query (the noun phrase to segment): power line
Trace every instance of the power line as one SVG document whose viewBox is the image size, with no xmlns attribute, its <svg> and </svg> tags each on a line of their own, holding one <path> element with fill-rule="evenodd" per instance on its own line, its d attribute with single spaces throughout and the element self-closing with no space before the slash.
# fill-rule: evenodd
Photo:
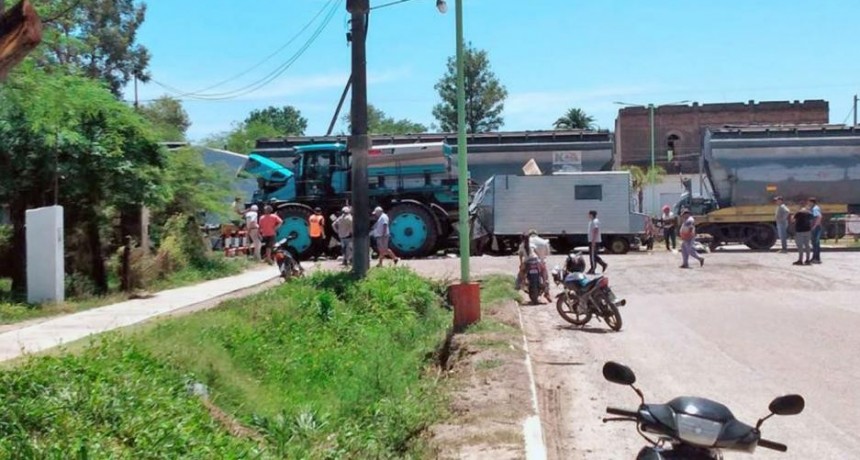
<svg viewBox="0 0 860 460">
<path fill-rule="evenodd" d="M 332 20 L 338 10 L 339 4 L 338 0 L 330 0 L 322 10 L 294 37 L 285 45 L 281 47 L 279 51 L 293 41 L 311 25 L 322 12 L 328 8 L 328 12 L 322 22 L 300 48 L 289 58 L 268 74 L 261 78 L 240 88 L 224 92 L 207 94 L 200 91 L 194 92 L 184 92 L 176 88 L 153 79 L 154 83 L 169 91 L 177 94 L 180 99 L 223 100 L 230 99 L 254 92 L 270 83 L 280 76 L 295 63 L 316 40 Z M 237 76 L 226 80 L 227 81 L 234 80 Z M 221 85 L 219 83 L 206 89 Z M 248 73 L 252 68 L 242 73 Z M 253 67 L 259 67 L 260 63 Z"/>
</svg>

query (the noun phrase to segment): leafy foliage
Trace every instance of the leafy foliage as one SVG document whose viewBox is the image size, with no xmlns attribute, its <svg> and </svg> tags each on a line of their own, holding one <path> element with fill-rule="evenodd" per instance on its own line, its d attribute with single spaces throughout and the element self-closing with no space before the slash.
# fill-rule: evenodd
<svg viewBox="0 0 860 460">
<path fill-rule="evenodd" d="M 555 129 L 592 129 L 594 126 L 594 117 L 587 115 L 581 108 L 571 108 L 566 111 L 564 115 L 557 119 L 554 123 Z"/>
<path fill-rule="evenodd" d="M 251 112 L 244 122 L 246 126 L 254 124 L 261 124 L 270 126 L 279 132 L 281 136 L 303 135 L 307 127 L 307 119 L 301 115 L 300 111 L 294 107 L 289 105 L 278 108 L 271 106 L 261 110 L 255 110 Z"/>
<path fill-rule="evenodd" d="M 152 124 L 157 136 L 160 141 L 184 141 L 186 138 L 186 133 L 191 124 L 189 117 L 179 100 L 169 96 L 162 96 L 162 97 L 143 105 L 138 108 L 139 113 Z"/>
<path fill-rule="evenodd" d="M 633 165 L 626 165 L 621 168 L 631 173 L 632 188 L 637 192 L 638 210 L 641 214 L 643 210 L 644 186 L 651 184 L 657 184 L 661 182 L 666 173 L 665 169 L 659 165 L 652 168 L 645 169 L 639 166 Z"/>
<path fill-rule="evenodd" d="M 368 103 L 368 134 L 381 134 L 394 135 L 423 133 L 429 131 L 425 125 L 406 119 L 402 119 L 398 120 L 388 116 L 385 112 Z M 347 124 L 347 130 L 351 130 L 351 123 L 350 114 L 347 114 L 342 117 L 343 122 Z"/>
<path fill-rule="evenodd" d="M 474 133 L 493 131 L 499 129 L 504 123 L 502 115 L 505 100 L 508 93 L 491 69 L 487 51 L 476 49 L 469 44 L 464 49 L 464 81 L 466 104 L 465 104 L 467 132 Z M 433 113 L 443 131 L 452 132 L 457 131 L 457 75 L 456 56 L 448 58 L 446 74 L 434 85 L 442 101 L 433 108 Z"/>
<path fill-rule="evenodd" d="M 23 289 L 23 230 L 25 209 L 55 203 L 65 206 L 67 244 L 86 246 L 82 252 L 90 257 L 89 273 L 100 293 L 107 289 L 100 230 L 107 208 L 154 202 L 158 197 L 157 186 L 163 161 L 162 153 L 145 121 L 129 107 L 115 99 L 109 91 L 95 80 L 58 73 L 50 74 L 25 65 L 18 68 L 8 83 L 0 88 L 0 202 L 8 203 L 13 227 L 13 260 L 19 260 L 13 268 L 13 287 L 17 290 Z"/>
<path fill-rule="evenodd" d="M 33 358 L 17 369 L 0 372 L 0 396 L 5 404 L 0 415 L 0 457 L 36 457 L 86 454 L 95 458 L 307 458 L 398 458 L 415 456 L 421 447 L 416 440 L 422 429 L 439 418 L 443 407 L 440 388 L 422 372 L 451 321 L 432 285 L 406 269 L 373 270 L 365 281 L 353 282 L 343 274 L 317 274 L 241 300 L 228 301 L 217 309 L 169 320 L 129 338 L 106 340 L 75 356 Z M 259 448 L 241 439 L 228 437 L 186 388 L 205 387 L 211 401 L 243 425 L 263 434 L 264 442 Z"/>
<path fill-rule="evenodd" d="M 34 2 L 41 17 L 55 19 L 44 24 L 42 45 L 34 51 L 33 56 L 40 66 L 55 71 L 78 73 L 105 81 L 114 95 L 119 97 L 123 86 L 135 76 L 143 82 L 150 80 L 146 70 L 150 57 L 148 50 L 136 42 L 136 34 L 145 17 L 146 4 L 132 0 L 48 0 L 44 2 Z"/>
<path fill-rule="evenodd" d="M 165 163 L 160 179 L 159 190 L 160 194 L 158 203 L 152 206 L 152 223 L 157 226 L 164 224 L 168 218 L 177 214 L 196 216 L 207 213 L 223 217 L 228 217 L 230 198 L 235 195 L 231 181 L 230 172 L 219 165 L 208 165 L 204 162 L 200 149 L 188 147 L 174 150 L 166 154 Z"/>
</svg>

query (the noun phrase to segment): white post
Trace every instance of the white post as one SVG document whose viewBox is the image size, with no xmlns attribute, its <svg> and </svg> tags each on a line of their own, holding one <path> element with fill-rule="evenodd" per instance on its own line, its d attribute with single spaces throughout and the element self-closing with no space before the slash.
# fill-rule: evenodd
<svg viewBox="0 0 860 460">
<path fill-rule="evenodd" d="M 53 302 L 60 303 L 64 301 L 64 263 L 63 210 L 62 206 L 51 206 L 27 210 L 25 214 L 27 297 L 29 303 L 40 303 Z"/>
</svg>

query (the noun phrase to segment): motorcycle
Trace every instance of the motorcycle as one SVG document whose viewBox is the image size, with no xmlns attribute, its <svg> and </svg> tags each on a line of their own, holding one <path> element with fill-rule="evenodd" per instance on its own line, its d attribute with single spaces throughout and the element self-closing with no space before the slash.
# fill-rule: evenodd
<svg viewBox="0 0 860 460">
<path fill-rule="evenodd" d="M 535 257 L 530 257 L 524 261 L 525 267 L 523 281 L 521 288 L 527 293 L 532 304 L 538 304 L 539 300 L 542 295 L 548 295 L 549 287 L 545 281 L 543 274 L 543 267 L 539 258 Z"/>
<path fill-rule="evenodd" d="M 285 238 L 281 239 L 275 243 L 274 255 L 274 259 L 276 263 L 281 277 L 286 281 L 296 277 L 302 277 L 304 274 L 304 270 L 299 261 L 295 249 L 287 244 L 298 237 L 296 234 L 292 234 Z"/>
<path fill-rule="evenodd" d="M 595 316 L 606 323 L 613 331 L 619 331 L 622 326 L 622 319 L 618 308 L 626 305 L 626 299 L 619 300 L 609 286 L 609 278 L 603 275 L 598 275 L 590 279 L 583 273 L 585 265 L 580 254 L 567 257 L 573 261 L 570 265 L 566 263 L 565 270 L 561 271 L 557 266 L 553 271 L 553 278 L 564 287 L 562 292 L 557 295 L 556 306 L 558 312 L 563 319 L 576 326 L 584 326 Z M 567 272 L 568 268 L 578 271 Z"/>
<path fill-rule="evenodd" d="M 727 450 L 753 453 L 758 446 L 783 452 L 787 452 L 787 445 L 761 438 L 760 428 L 764 421 L 774 415 L 795 415 L 802 412 L 806 403 L 801 395 L 792 394 L 775 398 L 768 407 L 770 414 L 758 420 L 756 426 L 752 427 L 737 420 L 729 409 L 721 403 L 700 397 L 677 397 L 665 404 L 646 404 L 642 392 L 633 385 L 637 379 L 630 368 L 614 362 L 606 362 L 603 368 L 603 377 L 610 382 L 631 387 L 640 398 L 641 404 L 636 411 L 606 407 L 606 412 L 619 417 L 604 418 L 603 422 L 625 421 L 636 422 L 637 432 L 652 445 L 643 447 L 636 456 L 637 460 L 687 459 L 694 460 L 718 460 L 723 458 L 722 451 Z M 650 438 L 645 433 L 658 435 L 657 441 Z"/>
<path fill-rule="evenodd" d="M 564 280 L 569 274 L 577 272 L 586 272 L 586 264 L 581 252 L 577 251 L 577 252 L 568 254 L 563 267 L 555 266 L 552 271 L 552 277 L 556 286 L 562 285 Z"/>
</svg>

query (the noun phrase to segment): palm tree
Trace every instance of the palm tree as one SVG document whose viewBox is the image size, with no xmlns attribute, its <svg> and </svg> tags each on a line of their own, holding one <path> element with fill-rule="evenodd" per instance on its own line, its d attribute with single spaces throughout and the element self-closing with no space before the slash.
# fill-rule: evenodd
<svg viewBox="0 0 860 460">
<path fill-rule="evenodd" d="M 569 108 L 564 115 L 556 120 L 554 124 L 555 129 L 592 129 L 594 125 L 594 117 L 587 115 L 581 108 Z"/>
<path fill-rule="evenodd" d="M 665 169 L 659 165 L 652 168 L 645 169 L 639 166 L 633 165 L 628 165 L 621 168 L 631 173 L 632 188 L 637 192 L 638 212 L 643 212 L 644 187 L 649 184 L 656 184 L 662 182 L 662 178 L 666 173 Z"/>
</svg>

